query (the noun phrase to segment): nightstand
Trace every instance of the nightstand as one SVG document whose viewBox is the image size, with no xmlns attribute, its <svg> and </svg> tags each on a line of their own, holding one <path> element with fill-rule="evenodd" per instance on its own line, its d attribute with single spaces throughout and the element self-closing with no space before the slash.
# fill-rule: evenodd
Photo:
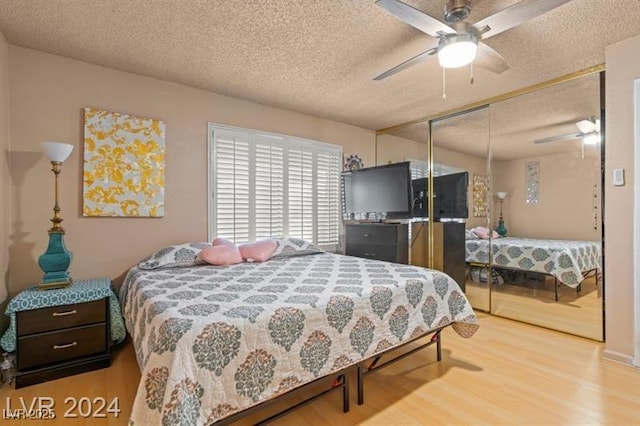
<svg viewBox="0 0 640 426">
<path fill-rule="evenodd" d="M 113 295 L 110 280 L 106 279 L 78 280 L 72 286 L 62 289 L 42 290 L 32 287 L 25 290 L 12 299 L 7 309 L 7 314 L 15 314 L 16 369 L 16 388 L 22 387 L 75 374 L 81 373 L 109 366 L 111 361 L 110 344 L 110 299 Z"/>
</svg>

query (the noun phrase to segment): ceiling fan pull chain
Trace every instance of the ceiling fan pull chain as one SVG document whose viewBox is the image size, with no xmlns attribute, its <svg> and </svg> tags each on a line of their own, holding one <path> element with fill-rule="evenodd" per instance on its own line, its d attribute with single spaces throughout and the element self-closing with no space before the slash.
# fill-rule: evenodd
<svg viewBox="0 0 640 426">
<path fill-rule="evenodd" d="M 443 94 L 442 95 L 442 102 L 446 102 L 446 68 L 443 67 L 442 70 L 442 80 L 443 84 L 442 89 Z"/>
<path fill-rule="evenodd" d="M 474 62 L 471 62 L 470 65 L 470 84 L 473 85 L 474 83 L 473 63 Z"/>
</svg>

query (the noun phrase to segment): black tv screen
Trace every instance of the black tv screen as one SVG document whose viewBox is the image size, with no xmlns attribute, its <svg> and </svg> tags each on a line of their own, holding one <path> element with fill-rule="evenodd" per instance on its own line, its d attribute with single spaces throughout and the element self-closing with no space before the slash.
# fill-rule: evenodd
<svg viewBox="0 0 640 426">
<path fill-rule="evenodd" d="M 412 216 L 411 179 L 409 162 L 405 162 L 342 172 L 343 204 L 343 213 L 346 218 L 357 218 L 368 213 L 386 214 L 387 218 L 408 218 Z"/>
<path fill-rule="evenodd" d="M 438 176 L 434 178 L 434 220 L 468 218 L 468 172 L 463 172 L 448 175 Z M 428 178 L 412 180 L 413 204 L 413 217 L 427 217 L 428 213 L 426 201 Z"/>
</svg>

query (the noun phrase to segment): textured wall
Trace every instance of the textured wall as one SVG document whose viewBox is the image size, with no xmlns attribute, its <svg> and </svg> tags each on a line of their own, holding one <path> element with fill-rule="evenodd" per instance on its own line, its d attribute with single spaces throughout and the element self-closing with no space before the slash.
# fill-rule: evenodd
<svg viewBox="0 0 640 426">
<path fill-rule="evenodd" d="M 633 356 L 634 332 L 634 261 L 638 262 L 639 253 L 633 254 L 634 176 L 634 119 L 633 90 L 634 80 L 640 77 L 640 35 L 609 46 L 606 51 L 606 96 L 605 207 L 605 263 L 606 285 L 605 292 L 606 310 L 605 314 L 606 328 L 606 356 L 629 362 Z M 625 168 L 626 185 L 621 187 L 613 187 L 612 182 L 613 169 Z"/>
<path fill-rule="evenodd" d="M 11 294 L 40 279 L 37 257 L 46 250 L 47 236 L 53 204 L 53 176 L 45 158 L 38 150 L 38 141 L 55 140 L 71 143 L 76 147 L 68 160 L 64 163 L 60 177 L 60 203 L 66 231 L 65 243 L 74 255 L 70 273 L 76 278 L 106 276 L 114 278 L 121 276 L 140 259 L 169 243 L 207 240 L 207 121 L 310 138 L 343 145 L 345 154 L 358 153 L 368 165 L 374 163 L 375 135 L 373 131 L 253 103 L 146 77 L 139 76 L 10 45 L 12 163 L 16 165 L 13 180 L 14 197 L 11 256 Z M 118 112 L 160 119 L 166 122 L 166 189 L 164 218 L 82 218 L 82 142 L 83 132 L 82 109 L 87 106 Z"/>
</svg>

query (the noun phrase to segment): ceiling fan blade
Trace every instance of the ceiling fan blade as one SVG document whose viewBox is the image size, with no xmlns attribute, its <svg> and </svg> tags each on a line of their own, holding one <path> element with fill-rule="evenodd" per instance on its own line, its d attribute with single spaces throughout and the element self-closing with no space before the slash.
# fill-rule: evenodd
<svg viewBox="0 0 640 426">
<path fill-rule="evenodd" d="M 484 39 L 494 36 L 510 29 L 534 18 L 562 5 L 571 0 L 522 0 L 502 10 L 477 22 L 472 26 L 477 29 L 489 26 L 489 30 L 481 34 L 481 38 Z"/>
<path fill-rule="evenodd" d="M 495 50 L 483 42 L 478 42 L 476 57 L 473 63 L 476 66 L 484 68 L 497 74 L 499 74 L 511 68 L 504 58 Z"/>
<path fill-rule="evenodd" d="M 536 140 L 533 142 L 536 144 L 541 144 L 559 141 L 573 139 L 578 139 L 582 137 L 584 135 L 581 133 L 575 133 L 573 134 L 569 134 L 554 136 Z"/>
<path fill-rule="evenodd" d="M 427 59 L 432 55 L 437 52 L 437 46 L 413 57 L 390 69 L 374 78 L 374 81 L 382 80 L 388 77 L 406 69 Z"/>
<path fill-rule="evenodd" d="M 427 34 L 433 37 L 438 37 L 440 32 L 447 34 L 455 34 L 456 32 L 453 28 L 415 8 L 398 0 L 377 0 L 376 4 L 402 21 Z"/>
</svg>

